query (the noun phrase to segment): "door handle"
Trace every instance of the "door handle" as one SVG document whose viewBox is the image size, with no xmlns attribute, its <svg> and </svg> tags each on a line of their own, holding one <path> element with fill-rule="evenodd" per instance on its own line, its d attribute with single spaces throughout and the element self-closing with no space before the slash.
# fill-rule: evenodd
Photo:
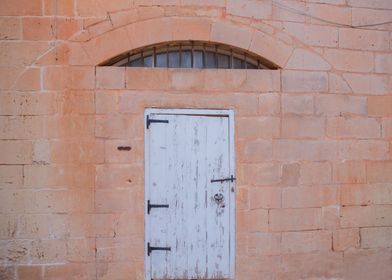
<svg viewBox="0 0 392 280">
<path fill-rule="evenodd" d="M 211 183 L 219 182 L 223 182 L 228 181 L 235 182 L 233 181 L 237 179 L 232 175 L 228 178 L 218 179 L 213 179 L 212 178 Z"/>
</svg>

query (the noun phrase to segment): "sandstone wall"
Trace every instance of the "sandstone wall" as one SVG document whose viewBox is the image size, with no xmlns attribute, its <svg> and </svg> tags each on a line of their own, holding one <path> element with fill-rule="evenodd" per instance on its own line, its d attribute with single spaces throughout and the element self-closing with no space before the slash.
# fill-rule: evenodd
<svg viewBox="0 0 392 280">
<path fill-rule="evenodd" d="M 1 0 L 0 8 L 0 279 L 144 279 L 144 107 L 231 108 L 235 110 L 237 177 L 236 279 L 392 279 L 392 23 L 372 25 L 392 21 L 392 2 L 388 0 L 308 0 L 302 1 L 272 0 L 145 0 Z M 191 39 L 227 43 L 262 55 L 280 66 L 280 70 L 131 69 L 96 66 L 102 62 L 125 51 L 153 43 Z M 131 145 L 131 151 L 118 151 L 120 145 Z"/>
</svg>

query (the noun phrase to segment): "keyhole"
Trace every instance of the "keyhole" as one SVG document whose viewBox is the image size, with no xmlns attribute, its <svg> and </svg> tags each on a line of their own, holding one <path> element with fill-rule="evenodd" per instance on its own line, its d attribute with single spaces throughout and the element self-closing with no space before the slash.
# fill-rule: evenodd
<svg viewBox="0 0 392 280">
<path fill-rule="evenodd" d="M 220 204 L 223 200 L 223 194 L 219 193 L 218 193 L 214 195 L 214 199 L 216 202 L 216 203 Z"/>
</svg>

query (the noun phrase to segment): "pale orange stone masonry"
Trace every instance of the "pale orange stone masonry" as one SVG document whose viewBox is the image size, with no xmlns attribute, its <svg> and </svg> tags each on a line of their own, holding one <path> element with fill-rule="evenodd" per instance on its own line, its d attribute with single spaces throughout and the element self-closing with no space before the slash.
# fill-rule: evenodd
<svg viewBox="0 0 392 280">
<path fill-rule="evenodd" d="M 272 8 L 273 14 L 273 18 L 274 20 L 278 20 L 294 22 L 305 22 L 305 17 L 303 14 L 299 13 L 295 13 L 295 14 L 290 12 L 289 9 L 283 9 L 277 6 L 273 5 Z M 296 2 L 292 1 L 294 2 L 284 2 L 286 3 L 284 4 L 293 9 L 299 10 L 299 11 L 303 12 L 306 10 L 306 6 L 304 2 Z"/>
<path fill-rule="evenodd" d="M 141 145 L 143 143 L 140 139 L 131 141 L 129 140 L 105 140 L 105 163 L 138 163 L 142 162 L 143 158 L 144 151 Z M 128 146 L 133 147 L 133 153 L 130 155 L 126 153 L 122 152 L 117 149 L 118 146 Z"/>
<path fill-rule="evenodd" d="M 237 128 L 238 126 L 237 132 L 239 138 L 254 139 L 270 139 L 279 137 L 280 131 L 280 123 L 279 118 L 275 117 L 257 117 L 259 118 L 251 117 L 247 117 L 245 118 L 237 118 Z"/>
<path fill-rule="evenodd" d="M 341 205 L 359 205 L 386 204 L 390 204 L 392 200 L 392 196 L 391 191 L 392 187 L 387 184 L 372 184 L 368 185 L 343 185 L 341 188 Z"/>
<path fill-rule="evenodd" d="M 379 22 L 391 20 L 392 1 L 339 0 L 273 1 L 238 0 L 153 0 L 145 1 L 45 0 L 17 1 L 3 0 L 0 6 L 0 279 L 46 279 L 144 279 L 144 109 L 151 108 L 233 109 L 235 116 L 236 199 L 236 248 L 235 279 L 245 280 L 266 279 L 392 279 L 391 257 L 392 199 L 392 83 L 391 24 L 372 25 Z M 253 52 L 276 64 L 278 70 L 128 68 L 99 66 L 113 57 L 143 46 L 173 40 L 197 40 L 227 44 Z M 118 146 L 131 146 L 130 151 L 119 151 Z"/>
<path fill-rule="evenodd" d="M 6 0 L 1 2 L 0 9 L 1 10 L 0 15 L 5 16 L 14 16 L 29 15 L 33 15 L 38 16 L 42 14 L 42 1 L 35 0 L 31 1 L 27 1 L 25 0 L 21 1 L 16 4 L 12 1 L 10 0 Z"/>
<path fill-rule="evenodd" d="M 378 249 L 368 250 L 370 249 L 348 251 L 345 255 L 345 275 L 350 279 L 358 279 L 362 278 L 367 279 L 388 279 L 388 278 L 392 271 L 391 267 L 387 264 L 389 263 L 388 258 L 392 250 L 388 249 Z M 381 267 L 384 269 L 372 269 L 375 267 Z"/>
<path fill-rule="evenodd" d="M 32 161 L 32 141 L 15 141 L 10 140 L 8 141 L 2 140 L 0 143 L 0 154 L 2 155 L 0 159 L 0 164 L 30 164 Z"/>
<path fill-rule="evenodd" d="M 333 232 L 333 250 L 336 251 L 343 251 L 354 248 L 358 248 L 360 245 L 360 238 L 359 229 L 355 228 L 351 228 L 353 229 L 340 229 Z"/>
<path fill-rule="evenodd" d="M 99 188 L 131 188 L 143 183 L 141 176 L 137 176 L 142 173 L 143 167 L 139 164 L 115 164 L 111 165 L 97 165 L 96 172 L 96 187 Z"/>
<path fill-rule="evenodd" d="M 325 119 L 321 117 L 306 117 L 303 116 L 299 117 L 282 117 L 282 138 L 309 139 L 318 139 L 323 138 L 325 131 Z"/>
<path fill-rule="evenodd" d="M 387 118 L 382 120 L 382 136 L 388 139 L 391 139 L 392 137 L 392 119 Z"/>
<path fill-rule="evenodd" d="M 318 253 L 296 254 L 290 254 L 282 256 L 282 266 L 285 268 L 279 272 L 278 277 L 281 279 L 297 279 L 301 277 L 305 277 L 310 279 L 323 277 L 332 278 L 332 279 L 340 276 L 343 274 L 342 269 L 343 256 L 341 253 L 333 252 L 316 252 Z"/>
<path fill-rule="evenodd" d="M 249 199 L 250 209 L 265 208 L 263 209 L 280 208 L 282 204 L 281 202 L 282 192 L 283 191 L 279 188 L 273 187 L 259 187 L 261 188 L 252 187 L 249 191 Z"/>
<path fill-rule="evenodd" d="M 340 117 L 335 118 L 329 118 L 327 122 L 327 128 L 326 126 L 327 136 L 334 138 L 340 139 L 344 138 L 368 139 L 375 138 L 381 138 L 381 125 L 377 119 L 369 118 L 358 118 Z"/>
<path fill-rule="evenodd" d="M 330 184 L 332 181 L 332 170 L 331 166 L 329 162 L 305 162 L 301 164 L 300 165 L 300 172 L 299 183 L 302 185 L 321 185 Z"/>
<path fill-rule="evenodd" d="M 391 74 L 392 72 L 392 55 L 390 54 L 377 54 L 375 60 L 375 72 L 378 73 L 386 73 Z"/>
<path fill-rule="evenodd" d="M 273 144 L 273 153 L 276 158 L 280 160 L 295 161 L 317 161 L 332 160 L 338 158 L 339 153 L 338 152 L 339 147 L 337 141 L 327 141 L 305 140 L 276 140 Z"/>
<path fill-rule="evenodd" d="M 392 3 L 387 0 L 380 0 L 369 2 L 365 0 L 348 0 L 349 7 L 350 6 L 355 7 L 370 8 L 381 9 L 385 9 L 389 10 L 392 9 Z"/>
<path fill-rule="evenodd" d="M 390 75 L 374 75 L 362 74 L 346 73 L 342 75 L 352 90 L 355 94 L 366 95 L 387 95 L 391 93 L 392 79 Z"/>
<path fill-rule="evenodd" d="M 327 70 L 330 70 L 330 65 L 317 54 L 309 51 L 306 51 L 302 49 L 298 49 L 293 51 L 293 53 L 288 62 L 286 66 L 287 69 L 314 70 L 319 71 Z"/>
<path fill-rule="evenodd" d="M 292 71 L 283 71 L 282 76 L 282 90 L 286 92 L 297 92 L 301 93 L 306 92 L 326 92 L 328 89 L 328 78 L 326 72 L 314 72 Z"/>
<path fill-rule="evenodd" d="M 55 92 L 41 93 L 36 93 L 7 92 L 3 92 L 0 96 L 0 113 L 3 115 L 25 115 L 49 115 L 53 114 L 56 110 L 57 102 L 57 97 Z"/>
<path fill-rule="evenodd" d="M 373 96 L 368 98 L 368 112 L 370 116 L 383 117 L 392 117 L 392 96 Z"/>
<path fill-rule="evenodd" d="M 350 87 L 347 81 L 340 75 L 335 74 L 333 73 L 329 73 L 329 92 L 332 93 L 352 93 L 353 89 L 351 88 Z"/>
<path fill-rule="evenodd" d="M 389 36 L 388 32 L 383 31 L 367 30 L 355 30 L 351 29 L 341 28 L 339 31 L 339 47 L 347 49 L 371 50 L 378 51 L 387 51 L 389 48 Z"/>
<path fill-rule="evenodd" d="M 55 3 L 49 0 L 44 0 L 44 14 L 47 15 L 71 16 L 73 16 L 76 2 L 77 1 L 60 0 Z"/>
<path fill-rule="evenodd" d="M 17 165 L 4 165 L 0 166 L 0 184 L 5 187 L 18 187 L 23 185 L 23 166 Z"/>
<path fill-rule="evenodd" d="M 314 112 L 314 99 L 312 95 L 311 94 L 305 95 L 301 95 L 283 94 L 282 97 L 282 112 L 285 114 L 299 114 L 303 115 L 308 114 L 313 114 Z"/>
<path fill-rule="evenodd" d="M 2 28 L 0 32 L 0 39 L 3 40 L 15 40 L 20 39 L 21 35 L 21 20 L 18 18 L 7 17 L 3 17 L 1 18 L 0 19 L 0 24 Z"/>
<path fill-rule="evenodd" d="M 292 232 L 282 233 L 282 252 L 285 253 L 292 254 L 328 251 L 330 251 L 332 246 L 332 233 L 328 231 L 305 231 L 303 232 Z"/>
<path fill-rule="evenodd" d="M 246 232 L 263 232 L 268 231 L 269 223 L 268 210 L 262 209 L 255 209 L 248 211 L 244 211 L 238 212 L 237 217 L 238 221 L 239 219 L 240 227 L 239 232 L 245 231 Z"/>
<path fill-rule="evenodd" d="M 299 209 L 271 209 L 269 212 L 269 229 L 272 231 L 291 231 L 314 230 L 321 229 L 321 208 L 301 208 Z"/>
<path fill-rule="evenodd" d="M 33 90 L 40 90 L 41 88 L 40 79 L 41 81 L 41 76 L 40 69 L 38 68 L 27 68 L 18 78 L 14 83 L 13 87 L 11 88 L 22 91 Z"/>
<path fill-rule="evenodd" d="M 281 110 L 280 101 L 280 94 L 276 93 L 268 93 L 260 95 L 259 94 L 259 99 L 258 101 L 259 105 L 258 110 L 259 114 L 264 115 L 277 115 L 279 114 Z"/>
<path fill-rule="evenodd" d="M 358 183 L 365 183 L 366 179 L 366 165 L 364 162 L 360 161 L 345 161 L 341 162 L 338 162 L 334 163 L 333 168 L 333 182 L 336 183 L 345 183 L 349 184 Z"/>
<path fill-rule="evenodd" d="M 24 66 L 33 64 L 38 57 L 50 49 L 50 45 L 49 42 L 43 41 L 21 41 L 5 40 L 0 42 L 0 46 L 2 50 L 0 54 L 0 66 L 7 66 L 11 65 L 16 66 Z"/>
<path fill-rule="evenodd" d="M 334 16 L 334 22 L 345 25 L 347 25 L 351 23 L 351 9 L 347 7 L 340 7 L 332 5 L 324 4 L 310 4 L 308 5 L 309 11 L 316 19 L 313 19 L 312 18 L 312 22 L 324 24 L 326 23 L 322 21 L 321 22 L 317 20 L 317 18 L 319 18 L 324 19 L 329 17 L 327 16 L 333 14 Z"/>
<path fill-rule="evenodd" d="M 339 189 L 334 186 L 314 186 L 310 187 L 286 188 L 282 190 L 282 206 L 285 208 L 308 208 L 313 207 L 334 205 L 338 204 L 339 200 Z"/>
<path fill-rule="evenodd" d="M 268 59 L 275 62 L 278 65 L 282 67 L 286 64 L 291 54 L 292 54 L 293 48 L 280 40 L 277 40 L 273 37 L 268 35 L 261 32 L 254 32 L 251 43 L 249 49 L 250 51 L 255 52 L 261 51 L 264 53 L 269 53 Z"/>
<path fill-rule="evenodd" d="M 227 6 L 227 10 L 229 14 L 233 14 L 233 15 L 249 17 L 259 19 L 269 19 L 271 15 L 272 11 L 272 7 L 267 1 L 266 3 L 255 1 L 244 1 L 244 3 L 239 2 L 234 0 L 228 0 Z"/>
<path fill-rule="evenodd" d="M 257 186 L 268 185 L 276 184 L 280 182 L 281 174 L 281 165 L 274 163 L 262 163 L 260 164 L 251 164 L 243 165 L 243 177 L 241 177 L 241 182 L 245 184 L 249 184 Z"/>
<path fill-rule="evenodd" d="M 365 97 L 351 96 L 345 95 L 323 94 L 315 96 L 315 113 L 318 114 L 332 116 L 358 115 L 366 115 L 368 110 L 367 109 L 367 101 Z M 370 116 L 370 110 L 369 113 Z"/>
<path fill-rule="evenodd" d="M 116 68 L 112 67 L 98 67 L 96 70 L 96 87 L 99 89 L 121 89 L 125 88 L 125 68 L 121 67 Z"/>
<path fill-rule="evenodd" d="M 382 162 L 368 162 L 366 167 L 367 182 L 372 183 L 390 183 L 392 179 L 392 162 L 390 161 L 384 161 Z"/>
<path fill-rule="evenodd" d="M 254 163 L 272 160 L 272 141 L 264 140 L 258 140 L 256 141 L 250 141 L 245 144 L 244 143 L 243 151 L 240 156 L 241 156 L 241 161 L 244 162 Z"/>
<path fill-rule="evenodd" d="M 306 44 L 309 45 L 315 46 L 334 47 L 338 46 L 338 28 L 334 27 L 315 25 L 306 25 L 302 23 L 283 22 L 283 30 Z"/>
<path fill-rule="evenodd" d="M 352 206 L 342 207 L 341 211 L 341 215 L 342 219 L 341 222 L 343 228 L 360 227 L 388 226 L 390 226 L 392 221 L 392 209 L 391 205 L 377 205 L 373 206 Z"/>
<path fill-rule="evenodd" d="M 366 249 L 369 248 L 387 248 L 392 246 L 392 227 L 385 227 L 381 228 L 362 228 L 360 232 L 361 232 L 361 247 Z"/>
<path fill-rule="evenodd" d="M 330 49 L 325 52 L 325 59 L 337 68 L 335 69 L 350 72 L 372 72 L 374 69 L 373 54 L 369 52 L 361 51 L 344 50 L 336 49 Z"/>
<path fill-rule="evenodd" d="M 280 249 L 280 234 L 272 233 L 254 233 L 249 235 L 248 240 L 248 254 L 251 256 L 274 255 L 279 255 L 281 250 Z"/>
</svg>

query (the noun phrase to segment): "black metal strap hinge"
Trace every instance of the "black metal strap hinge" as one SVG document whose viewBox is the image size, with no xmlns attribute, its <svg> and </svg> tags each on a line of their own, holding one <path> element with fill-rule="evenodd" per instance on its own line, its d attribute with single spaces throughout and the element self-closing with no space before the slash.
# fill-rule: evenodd
<svg viewBox="0 0 392 280">
<path fill-rule="evenodd" d="M 211 183 L 219 182 L 223 182 L 228 181 L 235 182 L 233 181 L 237 179 L 232 175 L 228 178 L 218 179 L 213 179 L 212 178 Z"/>
<path fill-rule="evenodd" d="M 146 128 L 149 129 L 151 123 L 169 123 L 169 121 L 167 120 L 151 119 L 150 119 L 149 115 L 147 115 L 146 120 Z"/>
<path fill-rule="evenodd" d="M 149 257 L 151 253 L 151 252 L 155 250 L 167 251 L 171 251 L 171 247 L 154 247 L 150 246 L 150 244 L 148 241 L 147 246 L 147 252 Z"/>
<path fill-rule="evenodd" d="M 147 210 L 148 214 L 150 214 L 150 210 L 153 208 L 169 208 L 169 205 L 167 204 L 152 204 L 151 205 L 150 200 L 148 200 Z"/>
</svg>

